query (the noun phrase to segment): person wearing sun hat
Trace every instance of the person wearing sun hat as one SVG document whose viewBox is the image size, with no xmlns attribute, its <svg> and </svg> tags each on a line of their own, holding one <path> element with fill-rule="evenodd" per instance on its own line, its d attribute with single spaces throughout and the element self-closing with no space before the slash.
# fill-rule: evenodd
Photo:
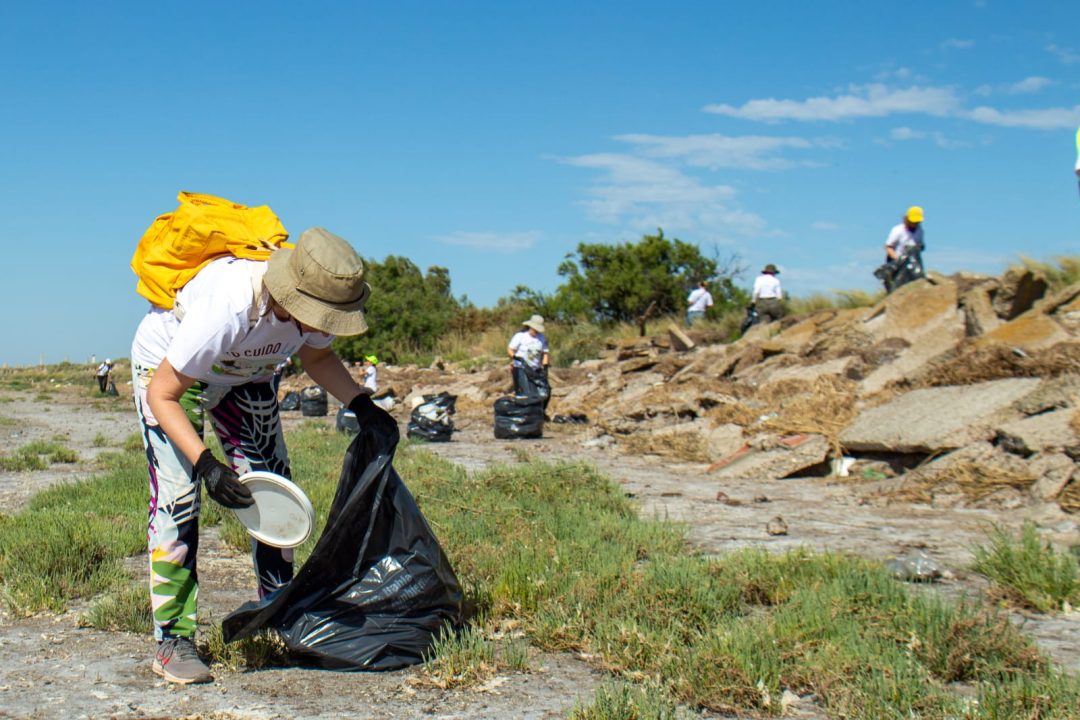
<svg viewBox="0 0 1080 720">
<path fill-rule="evenodd" d="M 779 319 L 784 315 L 783 304 L 783 293 L 778 275 L 779 271 L 774 264 L 770 263 L 763 268 L 760 275 L 755 279 L 752 291 L 751 300 L 758 314 L 758 323 L 765 324 Z"/>
<path fill-rule="evenodd" d="M 515 395 L 538 395 L 543 398 L 545 411 L 550 398 L 550 388 L 547 375 L 550 362 L 549 348 L 545 334 L 544 317 L 534 314 L 522 323 L 522 329 L 513 335 L 507 347 L 508 354 L 511 360 L 511 372 Z"/>
<path fill-rule="evenodd" d="M 513 367 L 527 366 L 535 370 L 548 366 L 550 361 L 548 344 L 544 333 L 545 329 L 543 317 L 535 313 L 528 319 L 522 322 L 522 329 L 513 335 L 508 345 L 508 353 Z"/>
<path fill-rule="evenodd" d="M 167 310 L 152 305 L 136 331 L 131 353 L 135 402 L 148 462 L 150 494 L 148 540 L 151 569 L 150 591 L 157 648 L 151 668 L 170 683 L 210 682 L 212 676 L 194 648 L 198 587 L 196 562 L 201 485 L 212 499 L 228 508 L 248 507 L 254 500 L 238 476 L 256 470 L 291 476 L 272 378 L 276 367 L 297 353 L 308 375 L 379 432 L 398 433 L 395 420 L 374 405 L 329 346 L 334 335 L 357 335 L 368 329 L 363 309 L 370 294 L 361 258 L 347 241 L 319 227 L 303 232 L 293 248 L 277 249 L 266 262 L 223 257 L 209 263 L 177 293 L 175 309 Z M 293 553 L 254 541 L 253 557 L 259 595 L 263 597 L 291 581 Z M 201 439 L 205 416 L 217 434 L 225 453 L 225 463 L 216 459 Z"/>
</svg>

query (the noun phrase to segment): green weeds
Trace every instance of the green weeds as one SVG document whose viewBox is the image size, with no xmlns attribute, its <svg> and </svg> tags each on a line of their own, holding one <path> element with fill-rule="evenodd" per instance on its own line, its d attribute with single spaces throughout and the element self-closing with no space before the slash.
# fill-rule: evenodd
<svg viewBox="0 0 1080 720">
<path fill-rule="evenodd" d="M 833 717 L 1069 718 L 1080 703 L 1079 680 L 1055 670 L 1003 616 L 982 605 L 948 602 L 932 595 L 914 594 L 875 563 L 844 555 L 800 550 L 774 556 L 753 548 L 710 559 L 688 554 L 681 526 L 641 520 L 618 486 L 583 463 L 549 464 L 533 459 L 471 475 L 418 446 L 404 443 L 396 463 L 456 568 L 473 614 L 464 631 L 441 638 L 423 672 L 432 683 L 445 687 L 476 685 L 497 672 L 528 670 L 530 649 L 579 652 L 613 675 L 613 682 L 573 713 L 582 719 L 679 717 L 677 707 L 721 713 L 779 715 L 784 691 L 813 696 Z M 85 618 L 96 627 L 144 628 L 146 604 L 121 567 L 121 558 L 144 552 L 145 464 L 141 451 L 103 455 L 105 474 L 96 480 L 57 487 L 35 496 L 25 511 L 0 518 L 0 591 L 7 606 L 18 614 L 63 609 L 73 597 L 101 597 Z M 294 478 L 312 499 L 321 529 L 337 482 L 347 438 L 322 423 L 309 423 L 289 434 Z M 283 662 L 285 651 L 272 633 L 225 647 L 216 622 L 201 637 L 209 655 L 228 670 Z M 207 501 L 203 520 L 223 522 L 222 532 L 246 551 L 247 536 L 229 528 L 231 514 Z M 1021 555 L 1006 566 L 1047 564 L 1037 541 L 1034 555 Z M 298 563 L 308 555 L 314 540 L 298 549 Z M 957 683 L 968 689 L 967 698 L 951 690 Z"/>
<path fill-rule="evenodd" d="M 1080 604 L 1080 568 L 1075 558 L 1067 553 L 1058 553 L 1049 545 L 1042 542 L 1033 523 L 1024 523 L 1019 538 L 1015 538 L 999 526 L 995 526 L 987 545 L 974 547 L 975 561 L 973 569 L 991 579 L 1005 596 L 1015 603 L 1044 612 L 1051 612 L 1061 609 L 1065 603 Z"/>
<path fill-rule="evenodd" d="M 31 471 L 47 469 L 52 464 L 58 463 L 69 464 L 78 462 L 79 458 L 76 452 L 54 441 L 35 441 L 25 445 L 9 455 L 0 455 L 0 470 L 9 471 Z"/>
<path fill-rule="evenodd" d="M 84 626 L 113 631 L 120 631 L 144 634 L 152 632 L 152 614 L 147 582 L 129 582 L 121 584 L 97 599 L 80 618 L 80 623 Z"/>
</svg>

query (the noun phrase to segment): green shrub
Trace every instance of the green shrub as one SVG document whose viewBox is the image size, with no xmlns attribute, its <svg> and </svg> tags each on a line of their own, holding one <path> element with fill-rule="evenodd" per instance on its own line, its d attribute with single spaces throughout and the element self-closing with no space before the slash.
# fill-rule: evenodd
<svg viewBox="0 0 1080 720">
<path fill-rule="evenodd" d="M 1068 553 L 1058 553 L 1047 543 L 1042 542 L 1034 525 L 1028 521 L 1022 528 L 1019 538 L 1015 538 L 1000 526 L 995 526 L 988 544 L 976 546 L 973 551 L 975 556 L 973 569 L 991 579 L 1006 596 L 1019 604 L 1044 612 L 1051 612 L 1059 609 L 1067 602 L 1080 605 L 1080 575 L 1077 560 Z"/>
</svg>

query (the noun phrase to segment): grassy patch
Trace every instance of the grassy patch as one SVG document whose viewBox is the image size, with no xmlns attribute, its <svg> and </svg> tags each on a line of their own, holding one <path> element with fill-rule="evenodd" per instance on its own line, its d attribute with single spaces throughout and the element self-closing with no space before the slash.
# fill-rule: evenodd
<svg viewBox="0 0 1080 720">
<path fill-rule="evenodd" d="M 1061 609 L 1065 603 L 1080 604 L 1080 568 L 1075 558 L 1067 553 L 1058 553 L 1047 543 L 1042 542 L 1034 525 L 1026 522 L 1018 538 L 1011 535 L 1000 527 L 995 527 L 987 544 L 974 547 L 975 562 L 972 569 L 991 579 L 1002 594 L 1014 603 L 1044 612 L 1051 612 Z"/>
<path fill-rule="evenodd" d="M 62 611 L 72 598 L 92 597 L 115 589 L 126 580 L 120 562 L 122 558 L 145 550 L 145 471 L 142 458 L 132 455 L 114 455 L 106 458 L 107 472 L 100 478 L 56 486 L 34 496 L 26 509 L 12 516 L 0 516 L 0 593 L 7 607 L 15 614 L 27 615 L 43 610 Z"/>
<path fill-rule="evenodd" d="M 679 708 L 665 691 L 654 683 L 638 686 L 625 682 L 610 682 L 600 685 L 589 703 L 577 703 L 569 716 L 571 720 L 687 720 L 694 715 Z"/>
<path fill-rule="evenodd" d="M 11 471 L 24 471 L 43 470 L 48 468 L 50 464 L 59 463 L 69 464 L 78 462 L 79 458 L 76 452 L 54 441 L 34 441 L 7 455 L 0 455 L 0 470 Z"/>
<path fill-rule="evenodd" d="M 618 486 L 587 465 L 522 462 L 471 475 L 417 446 L 406 445 L 396 463 L 453 562 L 475 613 L 465 630 L 439 641 L 425 672 L 432 683 L 454 688 L 479 683 L 496 671 L 528 669 L 529 643 L 546 651 L 580 651 L 617 681 L 576 711 L 579 718 L 676 717 L 676 706 L 720 712 L 778 715 L 784 690 L 813 695 L 835 717 L 1068 718 L 1080 702 L 1078 679 L 1057 672 L 1005 618 L 982 605 L 953 603 L 910 591 L 877 564 L 849 556 L 800 550 L 777 556 L 751 549 L 712 559 L 687 554 L 682 527 L 641 520 Z M 105 627 L 138 627 L 143 602 L 120 566 L 120 558 L 144 552 L 145 464 L 141 451 L 104 456 L 108 472 L 92 481 L 53 488 L 35 497 L 25 512 L 0 518 L 0 586 L 8 606 L 18 613 L 63 608 L 72 597 L 104 596 L 90 621 Z M 295 478 L 313 500 L 321 529 L 338 479 L 339 463 L 348 440 L 323 423 L 309 423 L 288 434 Z M 273 634 L 225 647 L 215 622 L 201 635 L 205 651 L 227 670 L 280 663 L 284 652 Z M 205 518 L 228 523 L 231 515 L 207 501 Z M 972 690 L 978 705 L 950 690 L 957 682 Z M 306 557 L 315 540 L 299 549 L 298 563 Z"/>
<path fill-rule="evenodd" d="M 129 582 L 118 586 L 95 601 L 90 608 L 78 619 L 83 626 L 113 631 L 121 631 L 142 634 L 148 634 L 153 631 L 151 606 L 147 582 Z"/>
</svg>

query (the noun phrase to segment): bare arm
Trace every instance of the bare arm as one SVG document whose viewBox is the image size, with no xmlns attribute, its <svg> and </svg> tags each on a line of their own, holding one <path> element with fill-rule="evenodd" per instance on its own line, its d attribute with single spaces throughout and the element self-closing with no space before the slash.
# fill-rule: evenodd
<svg viewBox="0 0 1080 720">
<path fill-rule="evenodd" d="M 330 348 L 315 348 L 305 345 L 298 352 L 304 371 L 316 382 L 342 403 L 347 404 L 363 391 L 361 387 Z"/>
<path fill-rule="evenodd" d="M 163 360 L 152 376 L 147 392 L 147 401 L 153 414 L 173 445 L 194 465 L 206 447 L 196 430 L 192 425 L 180 403 L 180 397 L 194 384 L 194 379 L 180 373 L 173 368 L 167 359 Z"/>
</svg>

